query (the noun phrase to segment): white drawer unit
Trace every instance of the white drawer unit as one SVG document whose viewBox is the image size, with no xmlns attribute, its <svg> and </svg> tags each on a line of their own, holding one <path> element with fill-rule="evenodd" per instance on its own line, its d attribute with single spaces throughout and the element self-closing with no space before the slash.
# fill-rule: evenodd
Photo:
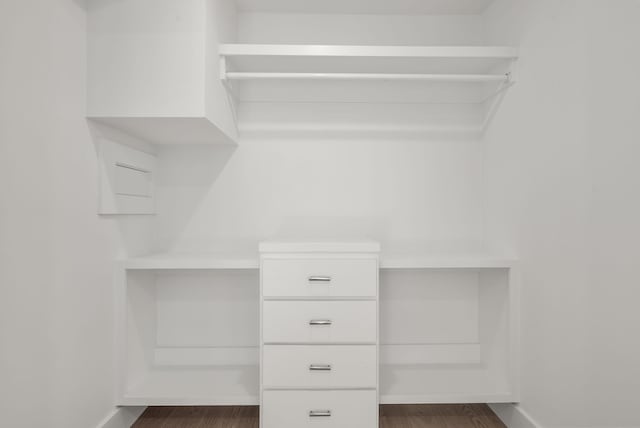
<svg viewBox="0 0 640 428">
<path fill-rule="evenodd" d="M 262 399 L 262 427 L 301 428 L 311 427 L 336 428 L 373 428 L 378 426 L 378 410 L 377 395 L 375 390 L 358 391 L 354 390 L 343 390 L 339 391 L 264 391 Z"/>
<path fill-rule="evenodd" d="M 377 281 L 378 269 L 376 260 L 368 259 L 271 259 L 262 261 L 262 269 L 263 293 L 265 297 L 295 296 L 299 297 L 316 296 L 347 297 L 351 296 L 360 297 L 374 297 L 377 293 Z"/>
<path fill-rule="evenodd" d="M 375 388 L 377 376 L 377 349 L 375 345 L 362 345 L 354 346 L 330 345 L 326 346 L 304 345 L 283 346 L 277 345 L 265 345 L 263 351 L 263 383 L 265 387 L 282 388 L 338 388 L 361 387 Z"/>
<path fill-rule="evenodd" d="M 377 305 L 375 301 L 274 301 L 270 300 L 263 303 L 263 343 L 366 343 L 375 344 L 377 335 Z"/>
<path fill-rule="evenodd" d="M 343 427 L 358 428 L 376 428 L 378 424 L 378 355 L 379 351 L 378 314 L 378 263 L 379 243 L 334 243 L 261 243 L 261 428 Z"/>
</svg>

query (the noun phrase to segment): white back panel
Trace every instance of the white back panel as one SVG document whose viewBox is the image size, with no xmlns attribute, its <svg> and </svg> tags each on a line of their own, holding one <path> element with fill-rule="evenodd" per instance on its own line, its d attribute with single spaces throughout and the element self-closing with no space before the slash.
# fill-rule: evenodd
<svg viewBox="0 0 640 428">
<path fill-rule="evenodd" d="M 159 154 L 161 164 L 156 195 L 159 207 L 157 219 L 158 246 L 160 250 L 187 251 L 229 250 L 238 245 L 255 251 L 258 241 L 271 239 L 314 240 L 355 240 L 369 238 L 380 242 L 387 252 L 407 242 L 429 242 L 432 249 L 440 244 L 469 246 L 482 240 L 482 223 L 481 180 L 482 168 L 481 147 L 473 141 L 315 140 L 282 139 L 278 140 L 242 140 L 238 147 L 195 147 L 179 149 L 162 148 Z"/>
<path fill-rule="evenodd" d="M 225 347 L 258 346 L 258 270 L 218 270 L 216 271 L 179 271 L 158 273 L 156 278 L 157 294 L 157 347 Z"/>
<path fill-rule="evenodd" d="M 382 270 L 380 280 L 380 339 L 382 344 L 432 344 L 479 343 L 478 308 L 478 274 L 472 271 L 414 270 Z"/>
</svg>

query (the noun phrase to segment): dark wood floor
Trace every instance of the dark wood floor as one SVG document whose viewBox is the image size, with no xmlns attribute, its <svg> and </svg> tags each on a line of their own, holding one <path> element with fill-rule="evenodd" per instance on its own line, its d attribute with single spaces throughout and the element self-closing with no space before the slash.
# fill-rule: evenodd
<svg viewBox="0 0 640 428">
<path fill-rule="evenodd" d="M 380 406 L 380 428 L 507 428 L 485 404 L 462 404 L 460 405 L 386 405 Z M 258 428 L 258 407 L 253 406 L 241 407 L 236 406 L 218 407 L 203 407 L 186 406 L 182 407 L 151 407 L 147 409 L 133 426 L 133 428 Z"/>
</svg>

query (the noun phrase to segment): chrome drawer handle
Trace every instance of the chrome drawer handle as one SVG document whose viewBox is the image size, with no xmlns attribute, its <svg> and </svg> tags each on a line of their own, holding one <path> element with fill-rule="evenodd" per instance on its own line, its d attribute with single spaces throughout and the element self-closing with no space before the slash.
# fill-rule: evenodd
<svg viewBox="0 0 640 428">
<path fill-rule="evenodd" d="M 331 276 L 309 276 L 308 279 L 309 282 L 331 282 L 332 279 Z"/>
<path fill-rule="evenodd" d="M 332 366 L 328 364 L 324 365 L 314 364 L 312 364 L 309 366 L 309 370 L 312 371 L 330 371 L 332 370 Z"/>
<path fill-rule="evenodd" d="M 314 326 L 328 326 L 332 325 L 332 321 L 330 320 L 310 320 L 309 323 L 309 325 Z"/>
<path fill-rule="evenodd" d="M 309 413 L 309 417 L 330 417 L 331 415 L 331 410 L 310 410 Z"/>
</svg>

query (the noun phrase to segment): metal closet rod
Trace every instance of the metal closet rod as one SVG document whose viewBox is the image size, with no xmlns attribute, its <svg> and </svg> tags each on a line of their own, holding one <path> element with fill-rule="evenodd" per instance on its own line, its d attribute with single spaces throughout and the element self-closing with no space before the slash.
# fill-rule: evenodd
<svg viewBox="0 0 640 428">
<path fill-rule="evenodd" d="M 226 72 L 226 78 L 232 80 L 249 80 L 270 79 L 274 80 L 278 79 L 315 80 L 404 80 L 425 81 L 448 82 L 504 82 L 509 81 L 509 74 L 420 74 L 398 73 L 315 73 L 293 72 Z"/>
</svg>

